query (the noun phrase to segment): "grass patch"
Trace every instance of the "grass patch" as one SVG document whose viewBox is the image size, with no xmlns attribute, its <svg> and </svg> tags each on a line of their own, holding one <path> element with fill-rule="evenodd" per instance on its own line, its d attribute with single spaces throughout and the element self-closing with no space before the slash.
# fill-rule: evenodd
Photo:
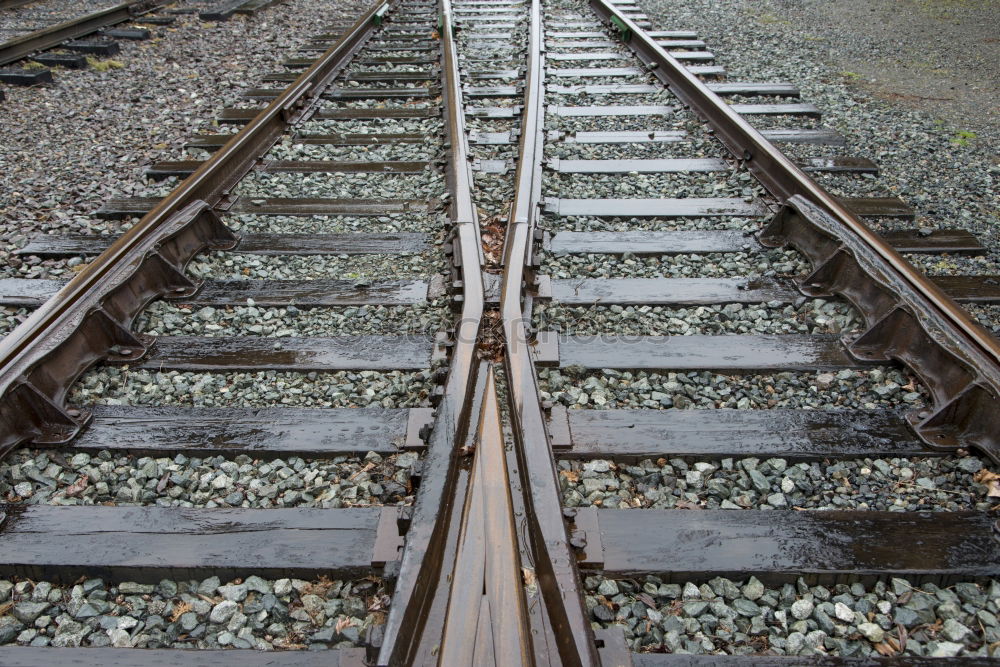
<svg viewBox="0 0 1000 667">
<path fill-rule="evenodd" d="M 951 143 L 958 146 L 967 146 L 977 137 L 976 133 L 967 131 L 959 131 L 954 133 L 954 134 L 950 140 Z"/>
<path fill-rule="evenodd" d="M 86 60 L 89 66 L 93 69 L 100 72 L 105 72 L 111 69 L 119 69 L 124 68 L 125 65 L 121 62 L 113 59 L 100 60 L 94 57 L 87 56 Z"/>
</svg>

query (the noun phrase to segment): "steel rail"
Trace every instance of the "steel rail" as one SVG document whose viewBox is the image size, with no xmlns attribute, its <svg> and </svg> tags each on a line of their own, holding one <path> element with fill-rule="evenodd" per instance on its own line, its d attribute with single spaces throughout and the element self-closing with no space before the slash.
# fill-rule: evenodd
<svg viewBox="0 0 1000 667">
<path fill-rule="evenodd" d="M 671 92 L 709 123 L 716 135 L 738 160 L 742 160 L 767 189 L 782 202 L 795 195 L 802 195 L 836 218 L 845 228 L 858 235 L 910 283 L 939 309 L 974 343 L 1000 363 L 1000 340 L 990 335 L 960 306 L 816 182 L 707 86 L 608 0 L 590 0 L 591 6 L 606 20 L 613 16 L 631 31 L 628 43 L 647 63 L 654 62 L 659 65 L 651 72 L 666 83 Z"/>
<path fill-rule="evenodd" d="M 182 273 L 183 265 L 202 248 L 232 242 L 233 236 L 217 220 L 212 209 L 225 209 L 230 191 L 291 125 L 310 114 L 320 102 L 322 92 L 372 34 L 376 20 L 389 7 L 387 0 L 379 0 L 328 50 L 292 84 L 156 206 L 0 342 L 0 397 L 4 398 L 0 419 L 0 449 L 11 447 L 28 438 L 50 442 L 65 442 L 86 422 L 86 415 L 64 408 L 63 401 L 71 383 L 89 366 L 107 357 L 120 342 L 131 346 L 119 360 L 140 358 L 145 349 L 134 349 L 141 342 L 129 333 L 131 321 L 146 302 L 170 292 L 182 293 L 196 289 Z M 170 263 L 156 252 L 160 245 L 174 238 Z M 175 239 L 180 230 L 199 226 L 192 238 Z M 125 294 L 116 302 L 114 292 L 133 291 L 131 300 Z M 14 391 L 21 397 L 17 402 L 8 400 Z M 155 269 L 167 277 L 150 278 Z"/>
<path fill-rule="evenodd" d="M 526 279 L 533 280 L 534 276 L 526 275 L 526 266 L 530 259 L 541 197 L 544 126 L 544 61 L 540 1 L 532 0 L 530 11 L 531 24 L 518 162 L 515 177 L 515 196 L 508 222 L 503 256 L 504 268 L 501 292 L 501 312 L 505 337 L 505 366 L 513 434 L 524 485 L 524 502 L 537 580 L 552 627 L 552 636 L 563 665 L 599 665 L 593 632 L 584 606 L 575 553 L 569 543 L 561 507 L 559 487 L 552 449 L 547 436 L 522 299 Z"/>
<path fill-rule="evenodd" d="M 936 410 L 913 417 L 918 433 L 932 446 L 976 445 L 996 460 L 1000 460 L 1000 433 L 984 424 L 1000 422 L 1000 341 L 984 329 L 957 303 L 817 183 L 619 9 L 608 0 L 588 0 L 592 9 L 611 26 L 670 91 L 707 123 L 718 138 L 785 207 L 780 215 L 789 218 L 786 228 L 809 227 L 812 237 L 764 233 L 769 244 L 778 242 L 778 238 L 792 238 L 796 246 L 810 257 L 818 274 L 830 257 L 819 249 L 833 242 L 841 242 L 852 263 L 882 284 L 876 298 L 865 285 L 847 285 L 842 277 L 807 282 L 817 296 L 833 290 L 849 298 L 865 314 L 870 330 L 880 328 L 877 342 L 863 333 L 867 349 L 849 345 L 854 354 L 873 359 L 896 358 L 909 366 L 927 383 L 935 399 Z M 922 331 L 912 335 L 908 350 L 889 337 L 889 330 L 899 328 L 899 323 L 882 326 L 886 319 L 904 311 L 909 323 Z M 886 306 L 890 294 L 896 295 L 896 303 Z"/>
<path fill-rule="evenodd" d="M 464 440 L 463 435 L 475 428 L 473 411 L 482 388 L 478 386 L 477 346 L 484 309 L 483 258 L 478 214 L 472 198 L 473 181 L 465 121 L 458 56 L 454 41 L 453 14 L 450 0 L 442 0 L 439 27 L 442 63 L 442 100 L 447 140 L 446 184 L 449 196 L 449 218 L 453 225 L 451 248 L 453 264 L 460 270 L 461 314 L 455 333 L 450 367 L 435 415 L 435 423 L 423 464 L 423 481 L 414 506 L 378 659 L 378 665 L 413 664 L 425 645 L 423 641 L 424 628 L 431 624 L 430 635 L 443 630 L 445 610 L 440 608 L 443 573 L 449 547 L 447 536 L 454 514 L 462 512 L 461 488 L 468 480 L 460 476 L 456 451 Z"/>
<path fill-rule="evenodd" d="M 0 65 L 5 65 L 23 58 L 35 52 L 51 48 L 69 40 L 87 35 L 107 26 L 124 22 L 167 3 L 167 0 L 139 0 L 132 2 L 127 2 L 60 23 L 10 40 L 0 45 Z"/>
</svg>

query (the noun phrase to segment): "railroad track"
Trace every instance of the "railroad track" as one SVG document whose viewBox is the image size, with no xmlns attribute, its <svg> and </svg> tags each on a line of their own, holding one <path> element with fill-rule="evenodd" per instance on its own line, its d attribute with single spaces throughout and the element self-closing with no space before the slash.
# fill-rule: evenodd
<svg viewBox="0 0 1000 667">
<path fill-rule="evenodd" d="M 36 85 L 53 81 L 51 67 L 82 69 L 88 66 L 88 57 L 112 57 L 120 52 L 119 40 L 146 40 L 152 37 L 149 25 L 169 25 L 176 17 L 169 14 L 198 13 L 202 21 L 225 21 L 235 14 L 251 15 L 274 4 L 278 0 L 226 0 L 205 5 L 165 9 L 166 0 L 130 0 L 116 5 L 97 3 L 72 8 L 61 6 L 54 2 L 14 2 L 0 6 L 0 68 L 0 82 L 15 85 Z M 134 27 L 114 27 L 128 22 L 135 22 Z M 10 66 L 27 60 L 29 66 Z M 165 10 L 165 14 L 153 15 Z"/>
<path fill-rule="evenodd" d="M 192 138 L 207 159 L 154 164 L 147 198 L 109 201 L 98 215 L 138 219 L 121 238 L 41 236 L 20 253 L 53 259 L 87 258 L 71 282 L 2 279 L 0 304 L 36 310 L 0 343 L 0 419 L 8 498 L 0 545 L 5 642 L 36 645 L 0 648 L 2 664 L 581 664 L 803 664 L 899 664 L 987 664 L 997 633 L 998 554 L 988 497 L 997 451 L 998 345 L 956 302 L 997 302 L 996 278 L 967 276 L 928 280 L 900 254 L 985 251 L 968 232 L 868 231 L 862 217 L 911 218 L 907 204 L 891 198 L 837 199 L 815 184 L 807 172 L 873 173 L 874 163 L 837 152 L 844 139 L 796 120 L 821 115 L 790 83 L 729 82 L 697 34 L 655 30 L 633 1 L 417 1 L 375 4 L 352 25 L 329 25 L 219 120 L 240 132 Z M 830 476 L 845 498 L 864 476 L 856 497 L 830 512 L 816 493 Z M 900 495 L 917 498 L 921 511 L 884 511 Z M 954 491 L 947 485 L 963 472 L 982 483 Z M 784 389 L 796 382 L 820 398 L 811 403 Z M 370 310 L 391 312 L 380 325 L 367 324 Z M 310 647 L 329 651 L 252 651 Z"/>
</svg>

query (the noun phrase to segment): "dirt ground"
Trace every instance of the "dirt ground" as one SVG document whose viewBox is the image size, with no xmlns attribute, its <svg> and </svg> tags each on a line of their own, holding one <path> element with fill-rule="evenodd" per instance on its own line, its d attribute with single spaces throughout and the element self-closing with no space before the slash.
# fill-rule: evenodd
<svg viewBox="0 0 1000 667">
<path fill-rule="evenodd" d="M 790 22 L 806 27 L 819 50 L 826 51 L 828 62 L 842 69 L 855 85 L 875 96 L 922 109 L 958 126 L 997 131 L 1000 127 L 1000 0 L 766 0 L 760 5 L 759 21 Z"/>
</svg>

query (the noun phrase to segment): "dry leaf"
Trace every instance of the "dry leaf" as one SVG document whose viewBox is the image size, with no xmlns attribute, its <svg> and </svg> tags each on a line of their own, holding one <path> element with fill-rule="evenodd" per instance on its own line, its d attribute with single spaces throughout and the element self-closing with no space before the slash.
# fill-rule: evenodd
<svg viewBox="0 0 1000 667">
<path fill-rule="evenodd" d="M 535 572 L 532 568 L 522 567 L 522 575 L 525 588 L 533 588 L 536 586 L 537 580 Z"/>
<path fill-rule="evenodd" d="M 72 497 L 81 493 L 89 486 L 89 475 L 82 475 L 77 481 L 65 488 L 64 495 L 67 497 Z"/>
<path fill-rule="evenodd" d="M 675 509 L 688 510 L 699 510 L 703 508 L 696 503 L 686 500 L 678 500 L 675 505 Z"/>
<path fill-rule="evenodd" d="M 184 613 L 186 613 L 192 609 L 192 605 L 187 602 L 181 602 L 175 606 L 173 612 L 171 616 L 171 622 L 177 622 Z"/>
<path fill-rule="evenodd" d="M 335 631 L 338 633 L 342 632 L 345 629 L 352 626 L 354 621 L 349 617 L 340 617 L 335 626 Z"/>
<path fill-rule="evenodd" d="M 1000 475 L 992 472 L 986 469 L 982 469 L 973 476 L 973 481 L 980 484 L 987 486 L 987 497 L 1000 497 Z"/>
<path fill-rule="evenodd" d="M 579 475 L 577 472 L 570 470 L 563 470 L 559 472 L 570 482 L 575 483 L 579 481 Z"/>
<path fill-rule="evenodd" d="M 891 656 L 895 655 L 896 651 L 890 646 L 885 642 L 881 642 L 874 646 L 875 650 L 882 656 Z"/>
</svg>

